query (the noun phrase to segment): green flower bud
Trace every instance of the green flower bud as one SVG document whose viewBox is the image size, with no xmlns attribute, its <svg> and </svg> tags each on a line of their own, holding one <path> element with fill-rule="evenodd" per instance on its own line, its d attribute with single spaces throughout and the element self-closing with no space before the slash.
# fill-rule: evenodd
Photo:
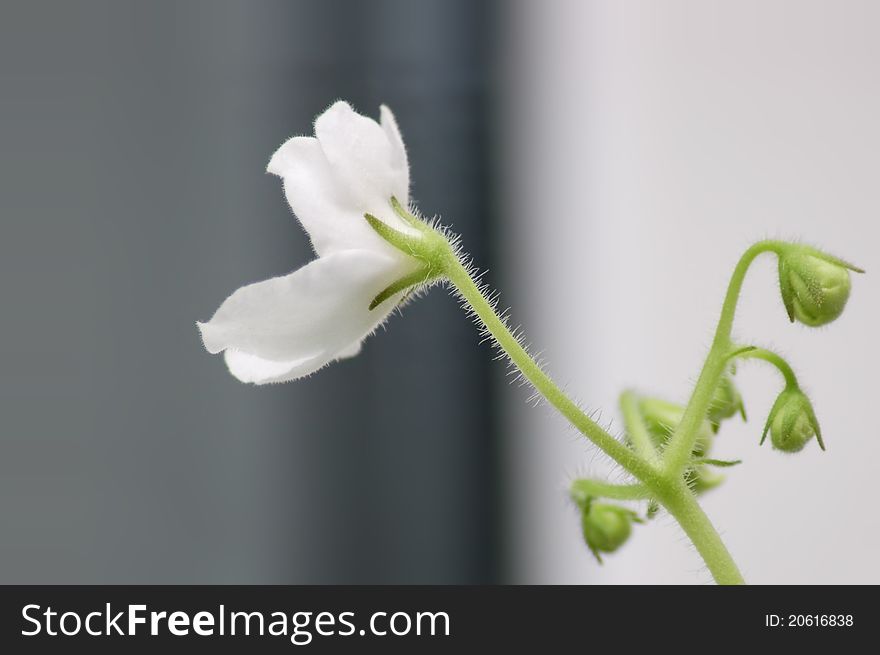
<svg viewBox="0 0 880 655">
<path fill-rule="evenodd" d="M 690 487 L 695 494 L 701 494 L 720 485 L 725 480 L 725 476 L 713 471 L 713 467 L 731 467 L 740 464 L 742 460 L 723 460 L 711 458 L 701 457 L 692 459 L 692 465 L 686 472 L 686 479 Z"/>
<path fill-rule="evenodd" d="M 714 472 L 708 466 L 697 466 L 687 472 L 687 480 L 692 491 L 698 495 L 710 490 L 718 486 L 725 480 L 725 476 Z"/>
<path fill-rule="evenodd" d="M 639 405 L 647 429 L 658 448 L 662 449 L 681 421 L 684 414 L 685 408 L 680 405 L 653 398 L 641 398 Z M 699 429 L 693 452 L 697 456 L 702 456 L 707 452 L 711 444 L 713 433 L 712 425 L 708 420 L 704 420 Z"/>
<path fill-rule="evenodd" d="M 864 272 L 863 270 L 843 261 L 806 246 L 789 245 L 779 253 L 778 266 L 781 294 L 788 315 L 792 323 L 796 320 L 808 326 L 817 327 L 832 322 L 841 315 L 849 297 L 851 286 L 849 271 Z"/>
<path fill-rule="evenodd" d="M 634 512 L 618 506 L 589 501 L 582 507 L 582 528 L 585 540 L 589 548 L 601 564 L 601 558 L 600 553 L 610 553 L 615 551 L 625 543 L 631 534 L 632 522 L 639 520 Z"/>
<path fill-rule="evenodd" d="M 743 401 L 741 396 L 729 375 L 724 375 L 717 386 L 709 407 L 707 417 L 712 426 L 713 431 L 717 432 L 721 421 L 730 418 L 738 412 L 745 421 L 746 417 Z"/>
<path fill-rule="evenodd" d="M 800 389 L 793 387 L 784 389 L 779 396 L 773 406 L 768 417 L 760 443 L 763 444 L 769 431 L 773 447 L 778 450 L 793 453 L 802 450 L 808 441 L 815 435 L 821 449 L 825 449 L 821 434 L 820 428 L 810 401 Z"/>
</svg>

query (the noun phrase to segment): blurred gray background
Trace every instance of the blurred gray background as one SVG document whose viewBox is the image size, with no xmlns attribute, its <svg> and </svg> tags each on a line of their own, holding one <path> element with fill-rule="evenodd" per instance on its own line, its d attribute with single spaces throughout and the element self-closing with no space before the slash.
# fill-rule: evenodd
<svg viewBox="0 0 880 655">
<path fill-rule="evenodd" d="M 800 238 L 865 266 L 844 317 L 824 330 L 791 326 L 782 312 L 771 258 L 758 260 L 745 286 L 735 335 L 787 354 L 813 399 L 829 448 L 786 457 L 756 443 L 780 380 L 756 363 L 738 373 L 751 422 L 730 422 L 717 441 L 716 456 L 745 459 L 704 503 L 751 583 L 880 582 L 880 524 L 874 483 L 880 452 L 876 416 L 880 196 L 876 193 L 880 144 L 880 4 L 863 0 L 547 0 L 206 1 L 4 2 L 0 11 L 0 287 L 3 295 L 0 394 L 0 582 L 269 583 L 708 582 L 708 574 L 678 528 L 665 516 L 637 529 L 631 542 L 599 568 L 587 552 L 564 487 L 575 474 L 618 475 L 550 410 L 528 406 L 454 300 L 439 289 L 408 307 L 353 358 L 294 384 L 255 388 L 238 383 L 203 349 L 195 327 L 238 285 L 289 272 L 311 259 L 307 239 L 286 207 L 279 180 L 263 172 L 270 155 L 287 136 L 310 132 L 313 117 L 338 97 L 375 116 L 382 101 L 394 108 L 410 153 L 414 198 L 424 212 L 452 225 L 561 384 L 616 428 L 616 394 L 625 386 L 684 402 L 707 349 L 730 270 L 749 243 L 763 237 Z"/>
<path fill-rule="evenodd" d="M 259 388 L 242 385 L 226 373 L 222 359 L 204 352 L 196 329 L 237 286 L 294 270 L 312 257 L 306 236 L 289 211 L 278 179 L 263 172 L 270 155 L 289 135 L 311 132 L 312 118 L 339 97 L 375 117 L 381 101 L 394 108 L 409 147 L 416 199 L 426 214 L 444 211 L 467 236 L 467 246 L 488 266 L 487 91 L 488 7 L 464 1 L 108 2 L 4 2 L 0 15 L 0 153 L 3 315 L 2 440 L 0 444 L 0 582 L 435 583 L 495 581 L 498 563 L 495 447 L 488 356 L 456 302 L 441 291 L 412 305 L 356 357 L 299 383 Z"/>
</svg>

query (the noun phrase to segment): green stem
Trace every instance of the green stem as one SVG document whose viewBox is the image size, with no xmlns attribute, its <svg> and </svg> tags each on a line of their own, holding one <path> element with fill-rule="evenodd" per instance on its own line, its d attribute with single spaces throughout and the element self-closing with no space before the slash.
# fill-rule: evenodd
<svg viewBox="0 0 880 655">
<path fill-rule="evenodd" d="M 735 562 L 708 517 L 702 509 L 691 491 L 684 482 L 679 482 L 669 490 L 657 496 L 660 501 L 677 521 L 693 543 L 716 582 L 722 585 L 739 585 L 745 582 Z"/>
<path fill-rule="evenodd" d="M 651 497 L 650 491 L 642 484 L 626 484 L 620 485 L 588 479 L 576 479 L 571 483 L 570 494 L 576 502 L 583 503 L 587 497 L 598 497 L 617 500 L 643 500 Z"/>
<path fill-rule="evenodd" d="M 743 579 L 720 537 L 683 480 L 681 470 L 673 474 L 662 469 L 614 438 L 587 416 L 552 380 L 533 359 L 495 311 L 493 305 L 484 295 L 465 267 L 450 249 L 443 262 L 442 271 L 499 346 L 537 391 L 584 435 L 611 458 L 640 481 L 643 485 L 614 485 L 602 486 L 606 494 L 629 495 L 641 494 L 643 486 L 650 496 L 657 498 L 679 522 L 698 550 L 718 584 L 741 584 Z"/>
<path fill-rule="evenodd" d="M 737 356 L 741 359 L 759 359 L 767 362 L 774 366 L 780 373 L 784 377 L 786 388 L 798 388 L 798 384 L 796 376 L 793 370 L 787 362 L 778 354 L 762 348 L 754 348 L 743 352 Z"/>
<path fill-rule="evenodd" d="M 657 475 L 657 470 L 591 420 L 558 386 L 542 369 L 511 332 L 504 321 L 497 315 L 493 306 L 482 293 L 462 263 L 450 252 L 444 270 L 448 279 L 468 304 L 498 345 L 536 390 L 578 430 L 623 468 L 644 482 L 655 479 Z"/>
<path fill-rule="evenodd" d="M 749 267 L 758 255 L 770 251 L 778 253 L 782 244 L 777 241 L 760 241 L 748 248 L 739 261 L 731 277 L 719 320 L 711 347 L 681 421 L 669 441 L 664 454 L 664 469 L 673 474 L 680 475 L 687 465 L 697 438 L 699 426 L 705 418 L 717 386 L 726 369 L 732 347 L 730 336 L 736 308 L 743 282 Z"/>
<path fill-rule="evenodd" d="M 620 397 L 620 405 L 625 427 L 628 435 L 635 451 L 648 461 L 655 464 L 659 461 L 657 451 L 645 424 L 643 415 L 638 405 L 638 401 L 635 394 L 631 391 L 624 391 Z"/>
</svg>

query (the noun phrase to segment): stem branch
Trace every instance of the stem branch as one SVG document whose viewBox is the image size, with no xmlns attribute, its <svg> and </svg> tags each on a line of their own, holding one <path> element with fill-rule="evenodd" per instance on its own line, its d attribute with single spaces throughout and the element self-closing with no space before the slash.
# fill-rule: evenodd
<svg viewBox="0 0 880 655">
<path fill-rule="evenodd" d="M 759 359 L 767 362 L 774 366 L 780 373 L 784 377 L 786 388 L 797 388 L 798 384 L 796 376 L 793 370 L 787 362 L 778 354 L 763 348 L 755 348 L 743 352 L 737 356 L 741 359 Z"/>
<path fill-rule="evenodd" d="M 579 502 L 585 501 L 587 497 L 598 497 L 617 500 L 642 500 L 651 498 L 651 492 L 642 484 L 624 484 L 620 485 L 589 479 L 578 479 L 572 482 L 570 490 L 572 498 Z"/>
<path fill-rule="evenodd" d="M 638 405 L 638 401 L 633 391 L 624 391 L 620 397 L 620 405 L 626 431 L 635 451 L 648 461 L 654 464 L 659 462 L 658 453 L 645 424 L 643 415 Z"/>
<path fill-rule="evenodd" d="M 657 476 L 656 470 L 639 457 L 635 452 L 612 436 L 592 420 L 568 397 L 527 352 L 520 342 L 511 332 L 504 321 L 497 315 L 493 306 L 483 294 L 462 263 L 451 253 L 445 268 L 446 276 L 468 304 L 498 345 L 536 390 L 576 428 L 605 453 L 626 470 L 644 482 Z"/>
<path fill-rule="evenodd" d="M 664 453 L 664 469 L 672 474 L 679 475 L 683 472 L 691 455 L 697 437 L 699 426 L 706 416 L 713 396 L 720 380 L 726 369 L 729 355 L 732 347 L 730 336 L 736 308 L 743 282 L 749 267 L 757 256 L 768 251 L 779 253 L 781 242 L 768 240 L 757 243 L 748 248 L 739 261 L 731 277 L 719 320 L 711 347 L 681 421 L 671 437 Z"/>
<path fill-rule="evenodd" d="M 447 279 L 469 306 L 498 345 L 538 392 L 586 437 L 622 467 L 638 479 L 642 484 L 616 485 L 591 481 L 576 481 L 574 491 L 621 499 L 655 497 L 680 524 L 696 547 L 718 584 L 742 584 L 743 579 L 736 565 L 717 532 L 683 480 L 683 468 L 673 471 L 662 469 L 657 461 L 658 456 L 648 434 L 642 434 L 641 416 L 634 413 L 633 398 L 622 397 L 622 404 L 635 450 L 617 440 L 588 417 L 558 386 L 543 370 L 512 333 L 461 262 L 450 249 L 442 268 Z M 727 359 L 729 344 L 729 332 L 736 297 L 748 264 L 741 261 L 731 283 L 715 344 L 702 374 L 689 408 L 691 415 L 700 418 L 678 441 L 683 442 L 688 457 L 693 445 L 685 440 L 694 438 L 697 426 L 704 416 L 710 399 Z M 773 249 L 772 243 L 766 242 L 753 247 L 747 254 L 748 262 L 765 249 Z M 702 396 L 708 393 L 704 403 Z"/>
<path fill-rule="evenodd" d="M 737 566 L 718 533 L 690 490 L 684 482 L 679 482 L 666 494 L 662 494 L 658 497 L 660 501 L 677 521 L 693 543 L 716 582 L 723 585 L 739 585 L 745 583 Z"/>
</svg>

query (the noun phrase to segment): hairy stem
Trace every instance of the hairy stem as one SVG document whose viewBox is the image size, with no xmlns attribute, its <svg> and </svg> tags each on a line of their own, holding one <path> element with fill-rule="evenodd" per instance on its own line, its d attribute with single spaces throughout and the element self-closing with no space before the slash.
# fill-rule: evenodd
<svg viewBox="0 0 880 655">
<path fill-rule="evenodd" d="M 750 247 L 740 259 L 731 277 L 719 320 L 711 347 L 681 421 L 671 437 L 664 453 L 664 469 L 672 474 L 679 475 L 684 471 L 694 447 L 700 425 L 705 418 L 717 386 L 726 369 L 732 348 L 730 337 L 736 308 L 743 282 L 749 267 L 756 257 L 765 252 L 779 252 L 781 243 L 777 241 L 761 241 Z"/>
<path fill-rule="evenodd" d="M 578 502 L 584 502 L 587 497 L 598 497 L 617 500 L 645 500 L 651 497 L 650 491 L 642 484 L 624 484 L 620 485 L 589 479 L 577 479 L 571 484 L 570 493 L 573 499 Z"/>
<path fill-rule="evenodd" d="M 451 252 L 443 272 L 471 308 L 488 332 L 522 374 L 547 401 L 554 407 L 579 431 L 623 468 L 644 482 L 656 478 L 658 472 L 634 452 L 607 432 L 586 415 L 558 386 L 542 369 L 511 332 L 506 324 L 497 314 L 492 304 L 483 294 L 462 263 Z"/>
<path fill-rule="evenodd" d="M 796 376 L 793 370 L 787 362 L 778 354 L 763 348 L 754 348 L 737 355 L 741 359 L 758 359 L 769 363 L 775 367 L 783 377 L 787 388 L 797 388 L 798 384 Z"/>
<path fill-rule="evenodd" d="M 742 584 L 743 578 L 717 532 L 683 480 L 680 472 L 672 475 L 618 441 L 588 417 L 552 380 L 532 358 L 496 312 L 492 304 L 484 295 L 463 264 L 451 254 L 443 268 L 446 276 L 500 347 L 528 381 L 574 426 L 604 452 L 640 481 L 641 485 L 612 485 L 588 481 L 581 491 L 614 498 L 633 499 L 643 494 L 657 498 L 677 520 L 693 542 L 718 584 Z"/>
<path fill-rule="evenodd" d="M 659 460 L 657 451 L 647 428 L 635 394 L 631 391 L 624 391 L 620 397 L 620 406 L 626 430 L 635 451 L 645 459 L 653 464 L 657 464 Z"/>
<path fill-rule="evenodd" d="M 677 521 L 693 543 L 716 582 L 723 585 L 737 585 L 744 584 L 744 580 L 737 566 L 718 533 L 690 490 L 684 482 L 680 481 L 658 496 L 659 500 Z"/>
</svg>

